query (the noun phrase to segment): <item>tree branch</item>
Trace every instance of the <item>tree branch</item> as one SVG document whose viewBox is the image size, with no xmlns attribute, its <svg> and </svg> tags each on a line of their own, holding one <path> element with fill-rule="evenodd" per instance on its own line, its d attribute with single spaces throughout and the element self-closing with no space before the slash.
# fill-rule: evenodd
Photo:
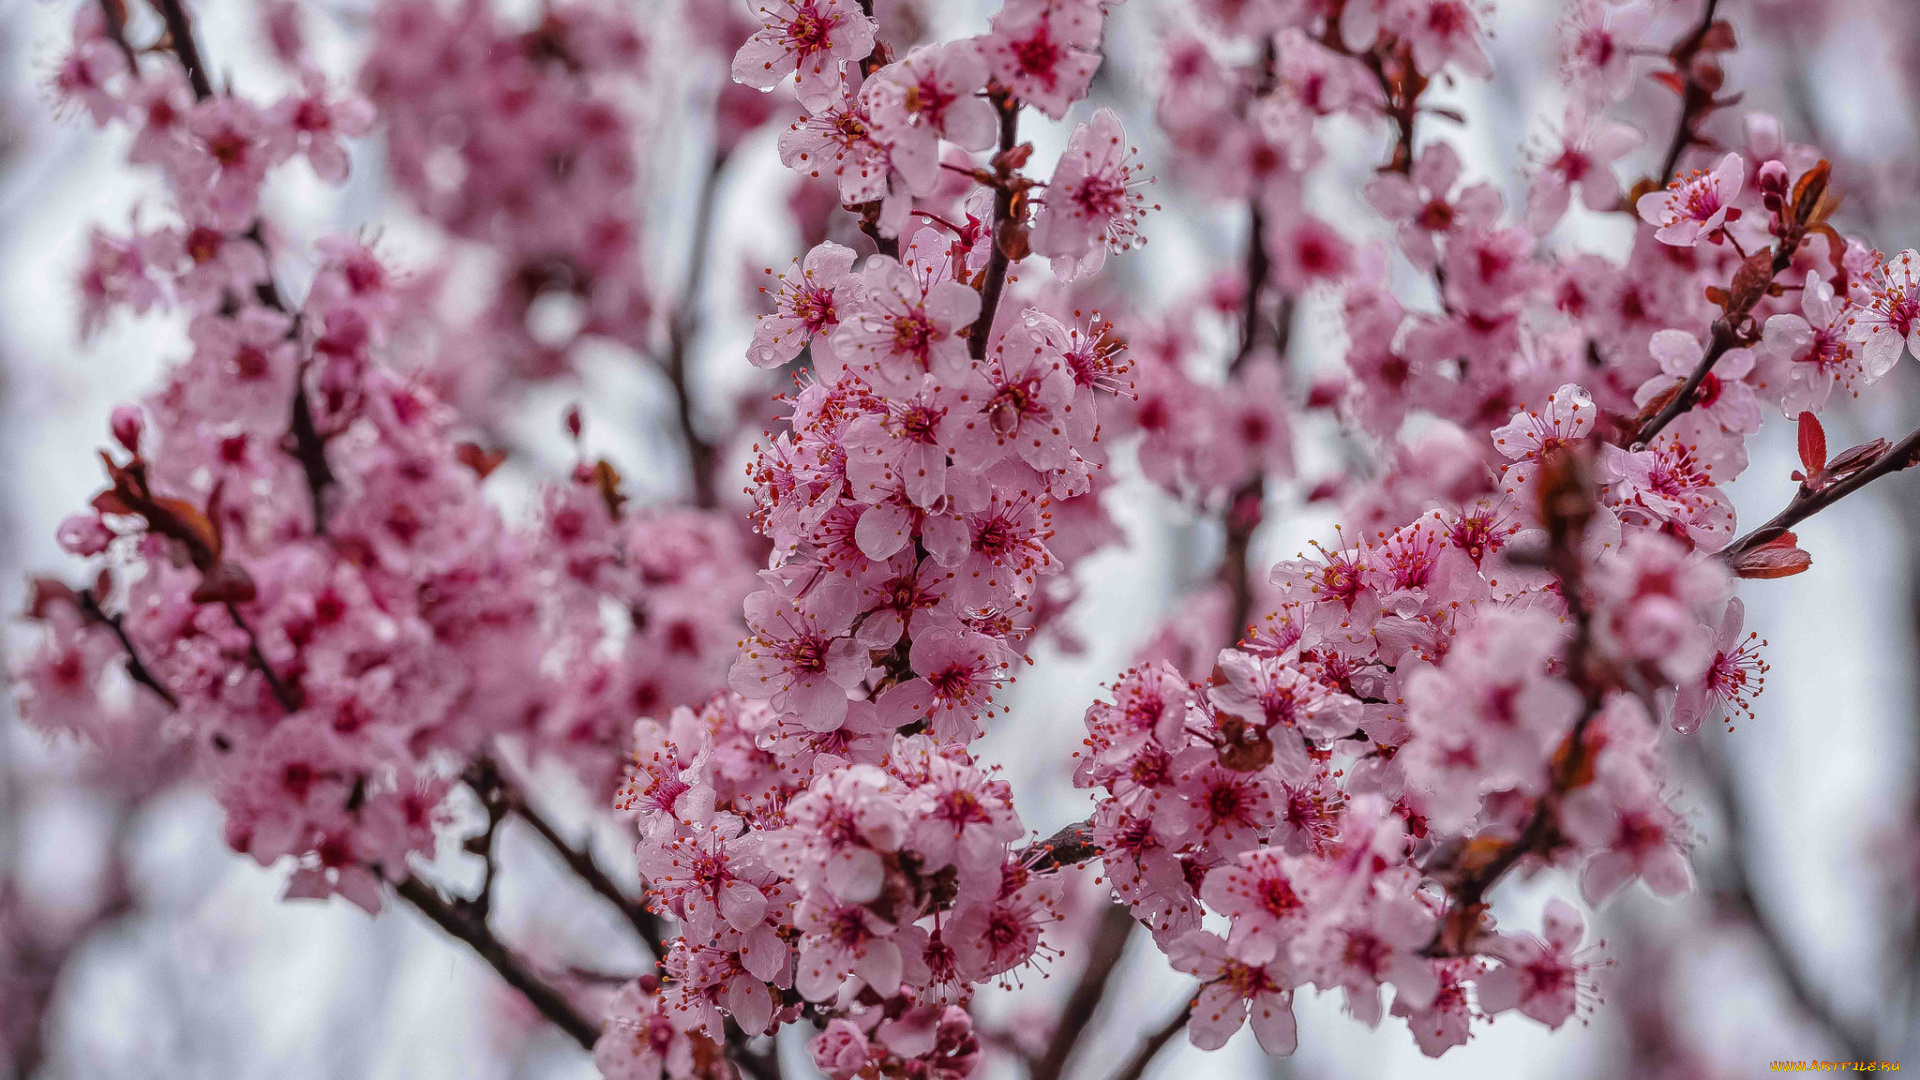
<svg viewBox="0 0 1920 1080">
<path fill-rule="evenodd" d="M 1107 986 L 1136 924 L 1129 908 L 1114 902 L 1102 911 L 1087 951 L 1087 961 L 1062 1010 L 1059 1022 L 1044 1052 L 1030 1068 L 1029 1080 L 1057 1080 L 1104 997 Z"/>
<path fill-rule="evenodd" d="M 1920 429 L 1911 433 L 1869 465 L 1843 479 L 1814 490 L 1802 486 L 1783 510 L 1765 524 L 1741 537 L 1719 554 L 1724 560 L 1734 564 L 1755 549 L 1779 538 L 1799 523 L 1856 492 L 1878 479 L 1920 463 Z"/>
<path fill-rule="evenodd" d="M 180 0 L 151 0 L 166 25 L 168 44 L 184 68 L 197 99 L 204 100 L 215 95 L 195 40 L 190 19 Z"/>
<path fill-rule="evenodd" d="M 1750 925 L 1788 993 L 1803 1012 L 1820 1026 L 1851 1061 L 1873 1060 L 1873 1039 L 1838 1016 L 1825 996 L 1815 988 L 1810 975 L 1756 897 L 1745 838 L 1746 824 L 1742 797 L 1727 764 L 1697 744 L 1692 750 L 1719 806 L 1726 828 L 1725 852 L 1730 881 L 1720 891 Z"/>
<path fill-rule="evenodd" d="M 1111 1080 L 1139 1080 L 1160 1052 L 1188 1023 L 1193 1005 L 1190 1000 L 1141 1043 L 1123 1065 L 1112 1075 Z"/>
<path fill-rule="evenodd" d="M 1013 210 L 1015 191 L 1012 168 L 1007 158 L 1016 146 L 1019 105 L 1004 90 L 990 93 L 990 100 L 998 115 L 999 125 L 998 152 L 993 160 L 997 179 L 988 264 L 985 271 L 981 309 L 969 332 L 968 348 L 971 358 L 977 361 L 984 358 L 1010 265 L 1009 245 L 1017 243 L 1024 247 L 1024 237 L 1019 236 Z"/>
<path fill-rule="evenodd" d="M 416 876 L 411 874 L 393 885 L 397 894 L 447 933 L 464 942 L 543 1015 L 590 1053 L 601 1033 L 599 1026 L 582 1013 L 557 989 L 543 980 L 520 958 L 514 955 L 494 934 L 484 919 L 462 910 L 459 905 L 442 897 L 437 890 Z"/>
<path fill-rule="evenodd" d="M 1708 0 L 1700 24 L 1676 45 L 1670 54 L 1683 80 L 1682 111 L 1656 182 L 1663 185 L 1674 176 L 1680 159 L 1686 149 L 1701 142 L 1694 125 L 1713 107 L 1715 90 L 1700 83 L 1695 74 L 1693 64 L 1715 20 L 1719 0 Z"/>
<path fill-rule="evenodd" d="M 702 184 L 695 213 L 691 257 L 679 304 L 669 320 L 669 341 L 665 368 L 674 393 L 677 422 L 686 448 L 694 503 L 703 509 L 717 506 L 717 490 L 714 470 L 717 456 L 716 448 L 697 431 L 688 370 L 689 350 L 700 323 L 701 297 L 707 272 L 710 241 L 717 198 L 717 190 L 728 160 L 728 152 L 716 149 Z"/>
<path fill-rule="evenodd" d="M 542 813 L 532 805 L 521 786 L 513 781 L 498 764 L 482 757 L 468 770 L 468 782 L 482 793 L 494 791 L 507 810 L 527 823 L 573 872 L 594 891 L 614 905 L 647 945 L 657 962 L 665 956 L 665 935 L 659 917 L 634 900 L 600 867 L 589 849 L 569 843 Z"/>
</svg>

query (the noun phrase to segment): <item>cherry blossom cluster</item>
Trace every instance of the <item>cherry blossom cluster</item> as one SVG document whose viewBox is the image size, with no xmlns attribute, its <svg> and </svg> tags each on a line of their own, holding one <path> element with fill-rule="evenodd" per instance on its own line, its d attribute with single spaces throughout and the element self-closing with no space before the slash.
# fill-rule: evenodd
<svg viewBox="0 0 1920 1080">
<path fill-rule="evenodd" d="M 117 307 L 171 306 L 189 318 L 190 355 L 169 366 L 157 390 L 112 415 L 113 450 L 101 453 L 110 486 L 60 528 L 63 547 L 100 565 L 85 591 L 45 584 L 38 599 L 52 632 L 21 672 L 29 720 L 111 742 L 113 723 L 158 724 L 194 748 L 195 762 L 226 811 L 228 843 L 264 864 L 295 858 L 290 896 L 345 895 L 368 910 L 380 906 L 379 872 L 431 847 L 436 814 L 451 781 L 443 759 L 461 760 L 519 721 L 539 685 L 535 658 L 521 644 L 538 616 L 527 555 L 479 493 L 479 478 L 456 450 L 450 412 L 384 362 L 407 302 L 389 270 L 364 243 L 326 239 L 304 301 L 294 308 L 273 283 L 256 216 L 267 173 L 297 151 L 335 182 L 347 171 L 338 135 L 364 132 L 372 114 L 364 101 L 335 95 L 311 72 L 298 95 L 266 108 L 231 94 L 198 94 L 180 65 L 163 56 L 88 85 L 92 114 L 133 128 L 132 160 L 161 170 L 179 220 L 122 242 L 98 236 L 81 282 L 92 320 Z M 80 18 L 78 58 L 116 55 L 92 7 Z M 126 699 L 108 673 L 125 649 L 135 705 L 103 708 L 100 697 Z"/>
<path fill-rule="evenodd" d="M 1887 257 L 1836 228 L 1833 165 L 1721 91 L 1735 32 L 1698 5 L 1572 0 L 1558 27 L 1566 101 L 1529 141 L 1517 207 L 1450 142 L 1432 86 L 1490 76 L 1490 0 L 1200 0 L 1167 24 L 1154 101 L 1169 180 L 1246 221 L 1246 260 L 1158 312 L 1095 313 L 1107 263 L 1157 225 L 1147 174 L 1115 111 L 1090 98 L 1114 2 L 1007 0 L 976 35 L 929 42 L 856 0 L 756 0 L 743 14 L 689 0 L 683 43 L 611 7 L 567 2 L 515 21 L 480 3 L 382 0 L 355 95 L 308 63 L 294 8 L 274 5 L 267 28 L 296 89 L 266 105 L 210 81 L 177 0 L 160 0 L 165 47 L 134 48 L 121 5 L 85 5 L 51 81 L 66 107 L 131 135 L 129 158 L 166 185 L 157 215 L 91 234 L 79 286 L 86 334 L 127 313 L 171 312 L 191 341 L 153 391 L 110 417 L 105 489 L 58 532 L 92 582 L 36 581 L 31 612 L 45 633 L 15 673 L 29 720 L 112 747 L 173 740 L 219 799 L 235 851 L 294 866 L 289 896 L 343 895 L 371 911 L 396 892 L 471 945 L 617 1080 L 760 1074 L 777 1064 L 765 1038 L 801 1023 L 827 1076 L 965 1078 L 1018 1039 L 976 1021 L 979 987 L 1015 984 L 1084 937 L 1069 871 L 1081 863 L 1196 989 L 1175 1024 L 1212 1050 L 1246 1026 L 1269 1054 L 1293 1052 L 1295 995 L 1333 991 L 1368 1026 L 1392 1014 L 1434 1056 L 1510 1011 L 1556 1028 L 1597 1004 L 1603 958 L 1570 900 L 1549 900 L 1537 926 L 1494 915 L 1493 893 L 1513 874 L 1551 870 L 1596 906 L 1637 880 L 1662 897 L 1690 891 L 1693 830 L 1678 808 L 1663 743 L 1752 712 L 1767 667 L 1732 584 L 1807 570 L 1793 526 L 1875 478 L 1920 462 L 1919 437 L 1828 451 L 1820 412 L 1870 389 L 1920 344 L 1920 253 Z M 756 277 L 763 306 L 744 359 L 793 379 L 744 471 L 750 513 L 720 509 L 687 375 L 704 251 L 670 315 L 654 296 L 641 236 L 653 116 L 628 106 L 660 41 L 733 80 L 712 90 L 707 215 L 728 156 L 757 144 L 835 199 L 834 216 L 800 214 L 805 253 Z M 1220 518 L 1221 575 L 1088 710 L 1074 777 L 1096 809 L 1048 842 L 1029 841 L 1009 783 L 976 749 L 1044 632 L 1070 648 L 1076 565 L 1119 535 L 1102 502 L 1114 445 L 1152 482 Z M 633 505 L 612 462 L 587 458 L 578 408 L 564 421 L 580 457 L 515 518 L 483 486 L 505 455 L 487 447 L 507 379 L 564 375 L 592 340 L 663 359 L 695 470 L 694 505 Z M 514 956 L 487 925 L 494 827 L 522 814 L 646 941 L 653 967 L 600 1000 Z M 449 243 L 412 276 L 360 237 L 292 243 L 263 218 L 262 187 L 295 157 L 331 185 L 379 119 L 396 189 Z M 516 762 L 555 762 L 634 830 L 642 900 L 556 836 L 511 784 Z M 1776 414 L 1797 425 L 1800 488 L 1781 516 L 1743 535 L 1724 489 L 1748 468 L 1748 441 Z M 488 813 L 483 893 L 450 903 L 412 875 L 452 823 L 461 782 Z M 1338 507 L 1333 538 L 1257 575 L 1249 552 L 1269 504 L 1292 495 Z M 1369 236 L 1317 196 L 1340 130 L 1367 134 Z M 1616 116 L 1644 76 L 1681 99 L 1671 142 Z M 1290 356 L 1313 306 L 1338 330 L 1339 364 L 1311 377 Z M 1295 451 L 1298 434 L 1339 425 L 1342 465 Z M 1568 216 L 1617 233 L 1619 258 L 1578 249 Z M 1065 124 L 1050 163 L 1021 128 L 1041 116 Z"/>
<path fill-rule="evenodd" d="M 1165 661 L 1130 669 L 1086 715 L 1090 738 L 1075 780 L 1105 792 L 1091 823 L 1114 891 L 1178 967 L 1202 979 L 1188 1027 L 1196 1046 L 1217 1047 L 1245 1022 L 1270 1054 L 1293 1049 L 1292 995 L 1301 987 L 1344 990 L 1353 1016 L 1377 1024 L 1383 987 L 1427 1054 L 1466 1042 L 1474 1022 L 1513 1008 L 1555 1028 L 1597 999 L 1578 912 L 1555 900 L 1538 937 L 1497 927 L 1486 893 L 1514 866 L 1565 868 L 1596 905 L 1635 878 L 1666 897 L 1689 891 L 1691 830 L 1672 805 L 1659 748 L 1659 720 L 1686 734 L 1712 716 L 1749 715 L 1765 669 L 1730 580 L 1798 573 L 1809 561 L 1783 527 L 1739 540 L 1724 487 L 1747 467 L 1746 442 L 1773 408 L 1800 422 L 1803 500 L 1867 470 L 1909 466 L 1881 440 L 1828 459 L 1817 413 L 1838 387 L 1855 395 L 1886 374 L 1908 346 L 1916 308 L 1911 252 L 1887 260 L 1828 225 L 1830 169 L 1814 150 L 1785 142 L 1770 117 L 1747 117 L 1744 148 L 1626 198 L 1613 164 L 1643 139 L 1604 111 L 1630 89 L 1632 56 L 1687 51 L 1678 81 L 1719 78 L 1709 55 L 1731 48 L 1731 30 L 1639 4 L 1570 4 L 1561 60 L 1577 102 L 1531 157 L 1527 206 L 1510 224 L 1496 186 L 1464 177 L 1460 155 L 1437 137 L 1416 151 L 1412 124 L 1429 77 L 1488 74 L 1474 4 L 1347 3 L 1335 21 L 1302 6 L 1222 5 L 1215 30 L 1261 43 L 1260 60 L 1192 38 L 1170 42 L 1160 121 L 1211 194 L 1252 204 L 1260 278 L 1227 281 L 1133 336 L 1137 398 L 1127 411 L 1147 474 L 1181 493 L 1240 483 L 1261 461 L 1241 388 L 1266 362 L 1252 331 L 1264 297 L 1329 287 L 1340 299 L 1347 336 L 1345 373 L 1314 383 L 1305 401 L 1379 441 L 1372 476 L 1328 476 L 1313 493 L 1339 496 L 1347 526 L 1336 543 L 1273 568 L 1275 613 L 1257 619 L 1197 683 Z M 1313 119 L 1337 112 L 1390 121 L 1397 149 L 1364 196 L 1394 230 L 1392 252 L 1350 238 L 1298 210 L 1301 174 L 1321 160 Z M 1577 188 L 1588 210 L 1637 218 L 1626 264 L 1546 243 Z M 1224 396 L 1193 373 L 1192 310 L 1243 311 L 1248 326 Z M 1409 308 L 1388 285 L 1394 255 L 1430 279 L 1438 310 Z"/>
<path fill-rule="evenodd" d="M 985 37 L 914 48 L 894 63 L 872 61 L 873 26 L 851 3 L 763 6 L 766 25 L 735 57 L 736 80 L 773 87 L 791 73 L 809 115 L 780 140 L 789 166 L 838 176 L 841 197 L 887 247 L 861 261 L 852 249 L 826 241 L 767 284 L 774 310 L 760 320 L 748 358 L 762 368 L 809 360 L 784 430 L 759 447 L 750 472 L 756 526 L 775 546 L 759 590 L 746 597 L 747 636 L 728 678 L 735 694 L 639 727 L 639 763 L 626 804 L 641 811 L 640 862 L 655 904 L 681 924 L 657 982 L 630 988 L 631 1015 L 615 1012 L 599 1056 L 609 1076 L 647 1075 L 691 1058 L 650 1031 L 719 1043 L 727 1016 L 750 1036 L 804 1016 L 825 1028 L 812 1045 L 816 1062 L 834 1077 L 882 1070 L 954 1078 L 970 1074 L 979 1049 L 966 1006 L 974 985 L 1013 973 L 1043 951 L 1042 928 L 1057 919 L 1057 874 L 1034 872 L 1045 849 L 1013 849 L 1023 832 L 1007 787 L 967 753 L 1032 638 L 1064 601 L 1046 585 L 1105 535 L 1092 484 L 1102 463 L 1098 398 L 1122 389 L 1126 362 L 1100 319 L 1000 301 L 1010 248 L 1049 255 L 1062 279 L 1096 272 L 1108 252 L 1127 248 L 1144 207 L 1130 150 L 1111 112 L 1076 128 L 1043 196 L 1018 172 L 1031 148 L 1006 145 L 985 166 L 965 155 L 1008 140 L 1024 105 L 1055 115 L 1085 90 L 1101 20 L 1097 6 L 1012 3 Z M 1035 207 L 995 235 L 993 203 L 1016 198 Z M 956 190 L 941 165 L 969 182 Z"/>
<path fill-rule="evenodd" d="M 359 73 L 360 84 L 386 124 L 390 175 L 413 206 L 455 238 L 487 250 L 492 280 L 482 316 L 440 341 L 429 367 L 453 400 L 479 413 L 504 379 L 547 377 L 570 369 L 577 345 L 591 337 L 644 351 L 650 344 L 654 303 L 641 258 L 641 161 L 636 159 L 636 125 L 619 92 L 637 87 L 649 50 L 631 15 L 609 5 L 577 2 L 545 5 L 533 26 L 504 18 L 484 4 L 444 5 L 425 0 L 385 0 L 374 9 L 370 51 Z"/>
</svg>

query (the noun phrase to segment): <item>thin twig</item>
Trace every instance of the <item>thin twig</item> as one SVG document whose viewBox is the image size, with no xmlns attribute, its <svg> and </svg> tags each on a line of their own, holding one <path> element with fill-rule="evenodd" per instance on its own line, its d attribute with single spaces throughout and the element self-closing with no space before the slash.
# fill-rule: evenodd
<svg viewBox="0 0 1920 1080">
<path fill-rule="evenodd" d="M 1139 1080 L 1164 1047 L 1183 1029 L 1190 1018 L 1193 1003 L 1189 1001 L 1141 1043 L 1123 1065 L 1112 1075 L 1111 1080 Z"/>
<path fill-rule="evenodd" d="M 1087 950 L 1086 963 L 1062 1010 L 1058 1024 L 1044 1052 L 1033 1064 L 1029 1072 L 1029 1080 L 1058 1080 L 1102 1000 L 1136 923 L 1127 906 L 1114 903 L 1102 911 Z"/>
<path fill-rule="evenodd" d="M 205 100 L 215 95 L 195 40 L 190 19 L 180 0 L 152 0 L 166 26 L 168 45 L 183 65 L 197 99 Z"/>
<path fill-rule="evenodd" d="M 1672 178 L 1682 155 L 1689 147 L 1699 144 L 1700 140 L 1694 128 L 1697 121 L 1713 104 L 1714 92 L 1699 83 L 1694 76 L 1693 63 L 1715 20 L 1718 0 L 1708 0 L 1700 23 L 1688 36 L 1677 43 L 1671 55 L 1683 80 L 1682 111 L 1657 179 L 1662 185 Z"/>
<path fill-rule="evenodd" d="M 477 791 L 496 791 L 506 809 L 527 823 L 566 864 L 568 868 L 594 891 L 614 905 L 645 942 L 657 961 L 665 956 L 665 935 L 659 917 L 631 898 L 599 865 L 589 849 L 576 846 L 565 839 L 554 825 L 529 801 L 522 788 L 495 762 L 482 758 L 469 771 L 469 781 Z"/>
<path fill-rule="evenodd" d="M 976 361 L 984 359 L 1010 263 L 1007 245 L 1017 241 L 1013 209 L 1015 190 L 1012 180 L 1012 170 L 1006 159 L 1017 143 L 1019 103 L 1002 91 L 991 95 L 991 102 L 998 115 L 999 127 L 998 152 L 994 160 L 998 182 L 994 199 L 988 263 L 981 295 L 981 309 L 969 332 L 968 346 L 970 355 Z"/>
<path fill-rule="evenodd" d="M 299 711 L 303 704 L 302 695 L 298 688 L 287 683 L 276 673 L 262 651 L 257 634 L 240 612 L 237 605 L 231 600 L 226 600 L 224 606 L 230 617 L 247 637 L 249 663 L 263 675 L 273 695 L 284 711 L 290 714 Z"/>
<path fill-rule="evenodd" d="M 687 453 L 695 506 L 711 508 L 718 504 L 715 473 L 716 448 L 697 431 L 688 369 L 690 346 L 699 328 L 702 293 L 707 272 L 709 248 L 719 185 L 729 157 L 725 150 L 716 150 L 702 183 L 695 213 L 690 261 L 679 304 L 669 320 L 669 340 L 665 367 L 674 393 L 676 418 Z"/>
<path fill-rule="evenodd" d="M 542 979 L 520 958 L 512 953 L 494 934 L 483 918 L 477 918 L 441 896 L 437 890 L 417 877 L 410 874 L 393 885 L 396 893 L 450 935 L 466 943 L 511 986 L 520 993 L 544 1016 L 590 1053 L 601 1033 L 600 1028 L 554 987 Z"/>
<path fill-rule="evenodd" d="M 162 699 L 170 709 L 179 709 L 180 701 L 176 694 L 163 684 L 143 661 L 125 629 L 123 615 L 106 613 L 91 589 L 83 589 L 76 592 L 82 613 L 90 620 L 106 625 L 117 640 L 125 653 L 127 674 L 135 683 L 146 687 Z"/>
<path fill-rule="evenodd" d="M 1777 539 L 1799 523 L 1863 488 L 1877 479 L 1908 468 L 1920 460 L 1920 430 L 1915 430 L 1869 465 L 1841 480 L 1812 491 L 1803 485 L 1785 508 L 1766 523 L 1737 540 L 1721 553 L 1721 557 L 1733 564 L 1755 549 Z"/>
<path fill-rule="evenodd" d="M 1743 799 L 1727 763 L 1697 744 L 1692 750 L 1720 809 L 1726 832 L 1725 855 L 1729 880 L 1720 892 L 1737 908 L 1750 925 L 1789 994 L 1804 1013 L 1821 1026 L 1850 1060 L 1858 1061 L 1873 1060 L 1875 1040 L 1838 1016 L 1825 996 L 1816 989 L 1808 971 L 1757 898 L 1747 848 Z"/>
</svg>

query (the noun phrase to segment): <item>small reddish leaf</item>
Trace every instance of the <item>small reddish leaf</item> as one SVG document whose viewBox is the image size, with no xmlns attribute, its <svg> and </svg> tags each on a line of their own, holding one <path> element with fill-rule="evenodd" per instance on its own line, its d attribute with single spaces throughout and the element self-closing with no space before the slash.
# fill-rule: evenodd
<svg viewBox="0 0 1920 1080">
<path fill-rule="evenodd" d="M 1707 29 L 1698 46 L 1700 52 L 1706 53 L 1732 51 L 1737 48 L 1737 40 L 1732 26 L 1726 19 L 1717 19 Z"/>
<path fill-rule="evenodd" d="M 79 606 L 79 597 L 71 587 L 56 579 L 45 577 L 34 577 L 29 580 L 30 587 L 25 616 L 30 619 L 37 620 L 45 619 L 54 602 L 62 602 Z"/>
<path fill-rule="evenodd" d="M 1742 312 L 1750 311 L 1765 294 L 1773 278 L 1773 252 L 1769 249 L 1755 252 L 1744 261 L 1733 278 L 1730 302 L 1732 309 Z"/>
<path fill-rule="evenodd" d="M 247 571 L 237 563 L 221 562 L 205 573 L 200 584 L 194 591 L 191 597 L 195 603 L 244 603 L 253 600 L 257 594 L 256 586 Z"/>
<path fill-rule="evenodd" d="M 479 479 L 484 480 L 503 463 L 508 453 L 503 449 L 486 449 L 474 442 L 462 442 L 455 447 L 455 454 L 458 460 L 471 469 Z"/>
<path fill-rule="evenodd" d="M 1792 576 L 1807 570 L 1811 564 L 1811 554 L 1797 547 L 1797 536 L 1790 530 L 1783 533 L 1754 548 L 1729 560 L 1730 568 L 1736 576 L 1747 579 L 1768 579 Z"/>
<path fill-rule="evenodd" d="M 1798 446 L 1800 458 L 1807 476 L 1814 478 L 1826 468 L 1827 445 L 1824 430 L 1818 418 L 1812 412 L 1802 411 L 1798 418 Z"/>
<path fill-rule="evenodd" d="M 1676 71 L 1665 70 L 1653 72 L 1650 76 L 1653 80 L 1668 88 L 1678 95 L 1684 97 L 1686 93 L 1686 83 L 1684 77 Z"/>
</svg>

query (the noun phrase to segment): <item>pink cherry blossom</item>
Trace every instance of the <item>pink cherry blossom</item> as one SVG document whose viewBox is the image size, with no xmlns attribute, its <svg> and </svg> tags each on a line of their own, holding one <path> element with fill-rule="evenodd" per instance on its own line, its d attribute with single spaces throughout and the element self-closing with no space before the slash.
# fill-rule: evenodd
<svg viewBox="0 0 1920 1080">
<path fill-rule="evenodd" d="M 870 55 L 874 42 L 874 23 L 852 0 L 756 0 L 755 15 L 763 25 L 737 51 L 730 70 L 734 81 L 765 90 L 773 87 L 789 73 L 798 72 L 797 86 L 801 103 L 811 110 L 823 109 L 837 91 L 840 63 L 858 61 Z"/>
<path fill-rule="evenodd" d="M 1745 164 L 1738 153 L 1730 153 L 1710 172 L 1697 170 L 1691 175 L 1673 180 L 1666 189 L 1645 194 L 1636 202 L 1636 210 L 1644 221 L 1657 227 L 1656 237 L 1664 244 L 1689 248 L 1712 238 L 1740 212 L 1733 206 L 1741 193 L 1745 178 Z"/>
<path fill-rule="evenodd" d="M 1053 258 L 1055 272 L 1064 282 L 1099 272 L 1109 251 L 1120 252 L 1142 242 L 1137 228 L 1148 210 L 1144 197 L 1135 189 L 1140 182 L 1136 178 L 1142 167 L 1131 160 L 1133 154 L 1115 113 L 1103 108 L 1087 123 L 1076 127 L 1057 165 L 1033 224 L 1032 243 L 1034 252 Z"/>
</svg>

